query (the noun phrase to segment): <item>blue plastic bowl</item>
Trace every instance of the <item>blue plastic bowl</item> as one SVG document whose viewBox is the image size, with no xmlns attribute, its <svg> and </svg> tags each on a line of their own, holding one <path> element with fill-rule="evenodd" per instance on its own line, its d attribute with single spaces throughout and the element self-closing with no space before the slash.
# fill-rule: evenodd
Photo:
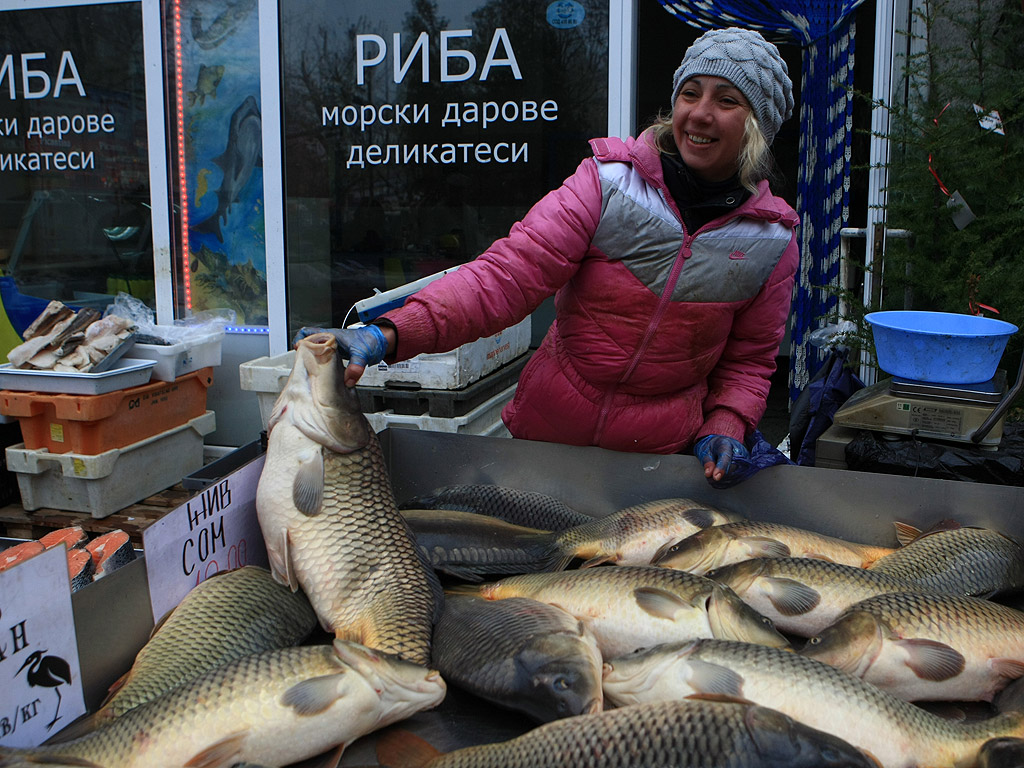
<svg viewBox="0 0 1024 768">
<path fill-rule="evenodd" d="M 883 311 L 867 314 L 864 319 L 871 325 L 879 367 L 893 376 L 929 383 L 974 384 L 987 382 L 994 376 L 1009 337 L 1019 329 L 1011 323 L 986 317 L 953 313 L 921 311 Z"/>
</svg>

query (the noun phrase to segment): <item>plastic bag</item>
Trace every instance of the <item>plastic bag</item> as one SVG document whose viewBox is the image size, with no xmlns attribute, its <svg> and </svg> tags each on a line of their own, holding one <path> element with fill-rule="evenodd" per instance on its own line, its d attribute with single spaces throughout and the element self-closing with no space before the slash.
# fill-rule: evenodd
<svg viewBox="0 0 1024 768">
<path fill-rule="evenodd" d="M 226 308 L 200 311 L 188 317 L 175 320 L 173 325 L 160 325 L 156 324 L 154 311 L 143 302 L 127 293 L 119 292 L 112 303 L 107 306 L 103 316 L 116 315 L 130 320 L 138 327 L 136 342 L 145 344 L 168 345 L 207 337 L 217 333 L 222 333 L 226 327 L 235 323 L 236 315 L 234 310 Z"/>
<path fill-rule="evenodd" d="M 724 489 L 732 487 L 754 475 L 761 470 L 774 465 L 794 463 L 783 453 L 769 443 L 758 430 L 754 430 L 744 443 L 749 453 L 749 458 L 734 457 L 729 473 L 720 481 L 709 480 L 710 485 L 717 489 Z"/>
</svg>

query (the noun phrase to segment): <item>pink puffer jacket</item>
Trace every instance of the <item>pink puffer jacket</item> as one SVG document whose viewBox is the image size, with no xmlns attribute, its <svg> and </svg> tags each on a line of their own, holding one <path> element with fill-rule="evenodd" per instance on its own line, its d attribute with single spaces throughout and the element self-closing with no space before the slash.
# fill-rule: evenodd
<svg viewBox="0 0 1024 768">
<path fill-rule="evenodd" d="M 502 412 L 504 422 L 514 437 L 629 451 L 672 453 L 685 449 L 704 434 L 719 434 L 742 439 L 762 418 L 779 345 L 785 331 L 798 255 L 795 212 L 762 181 L 757 194 L 731 213 L 689 234 L 663 181 L 660 159 L 647 131 L 638 140 L 594 139 L 593 153 L 562 186 L 543 197 L 511 231 L 478 258 L 413 295 L 403 307 L 387 314 L 399 333 L 395 361 L 426 352 L 442 352 L 514 325 L 555 293 L 556 319 L 521 375 L 514 399 Z"/>
</svg>

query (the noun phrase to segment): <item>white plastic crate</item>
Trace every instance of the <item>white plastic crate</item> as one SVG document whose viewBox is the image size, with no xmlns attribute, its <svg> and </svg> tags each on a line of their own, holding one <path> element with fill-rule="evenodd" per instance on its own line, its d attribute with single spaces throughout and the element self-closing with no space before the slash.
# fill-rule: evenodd
<svg viewBox="0 0 1024 768">
<path fill-rule="evenodd" d="M 239 364 L 239 376 L 240 388 L 245 391 L 253 391 L 257 395 L 263 430 L 267 429 L 270 417 L 277 399 L 294 367 L 295 350 L 290 351 L 274 356 L 265 356 Z"/>
<path fill-rule="evenodd" d="M 72 453 L 52 454 L 46 449 L 25 449 L 23 443 L 6 448 L 7 469 L 16 473 L 23 506 L 27 510 L 47 508 L 90 513 L 94 518 L 106 517 L 147 497 L 171 487 L 203 465 L 204 436 L 213 432 L 216 426 L 214 411 L 208 411 L 183 425 L 130 445 L 93 455 Z"/>
<path fill-rule="evenodd" d="M 517 384 L 513 385 L 495 395 L 464 415 L 455 417 L 433 417 L 427 414 L 414 415 L 396 414 L 390 410 L 367 413 L 366 417 L 376 432 L 380 432 L 386 429 L 414 429 L 439 432 L 508 437 L 509 434 L 501 419 L 501 411 L 514 395 Z"/>
<path fill-rule="evenodd" d="M 135 343 L 129 352 L 132 357 L 142 359 L 155 360 L 156 364 L 152 371 L 152 378 L 161 381 L 173 381 L 177 378 L 205 367 L 220 366 L 222 355 L 222 344 L 225 334 L 224 329 L 218 329 L 212 332 L 166 345 Z"/>
<path fill-rule="evenodd" d="M 461 389 L 524 354 L 529 347 L 531 339 L 531 319 L 528 315 L 524 320 L 491 336 L 483 337 L 446 353 L 422 354 L 408 360 L 390 366 L 383 363 L 366 369 L 360 380 L 360 385 L 368 387 L 382 387 L 394 382 L 419 385 L 422 389 L 437 390 L 454 390 Z"/>
</svg>

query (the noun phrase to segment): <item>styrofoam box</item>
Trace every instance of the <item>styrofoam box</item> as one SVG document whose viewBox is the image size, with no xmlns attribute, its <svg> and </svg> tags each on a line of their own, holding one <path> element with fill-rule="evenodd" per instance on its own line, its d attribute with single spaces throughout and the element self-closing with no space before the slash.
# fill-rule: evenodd
<svg viewBox="0 0 1024 768">
<path fill-rule="evenodd" d="M 224 329 L 218 329 L 210 333 L 201 335 L 168 345 L 146 344 L 135 343 L 129 352 L 133 357 L 156 361 L 151 378 L 162 381 L 173 381 L 177 378 L 205 367 L 221 365 L 222 345 L 225 334 Z M 156 326 L 157 332 L 162 327 Z"/>
<path fill-rule="evenodd" d="M 294 364 L 295 350 L 290 351 L 274 356 L 265 356 L 239 364 L 239 374 L 240 388 L 245 391 L 254 391 L 257 395 L 263 430 L 267 429 L 270 416 L 277 399 L 293 369 Z"/>
<path fill-rule="evenodd" d="M 513 384 L 462 416 L 446 418 L 442 417 L 433 417 L 426 414 L 414 415 L 396 414 L 390 410 L 381 411 L 365 414 L 373 429 L 377 432 L 392 428 L 479 435 L 498 437 L 510 436 L 501 419 L 501 411 L 514 395 L 517 384 Z"/>
<path fill-rule="evenodd" d="M 94 518 L 106 517 L 147 497 L 171 487 L 203 465 L 203 437 L 216 429 L 215 412 L 208 411 L 183 425 L 124 447 L 93 455 L 72 453 L 52 454 L 45 449 L 28 450 L 23 443 L 6 448 L 7 469 L 16 473 L 23 506 L 27 510 L 46 508 L 90 513 Z"/>
<path fill-rule="evenodd" d="M 360 386 L 382 387 L 394 382 L 417 384 L 424 389 L 449 390 L 461 389 L 520 356 L 528 350 L 531 339 L 531 319 L 528 315 L 524 320 L 491 336 L 483 337 L 446 353 L 422 354 L 408 360 L 390 366 L 382 363 L 375 367 L 368 367 L 360 379 Z"/>
</svg>

